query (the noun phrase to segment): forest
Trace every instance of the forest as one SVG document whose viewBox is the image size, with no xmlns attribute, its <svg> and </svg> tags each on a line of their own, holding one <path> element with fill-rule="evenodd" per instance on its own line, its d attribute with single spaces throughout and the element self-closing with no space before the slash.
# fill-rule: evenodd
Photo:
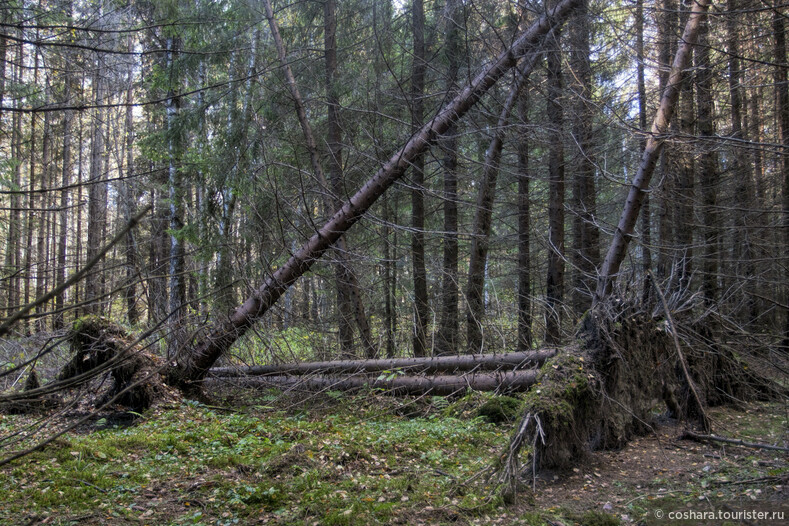
<svg viewBox="0 0 789 526">
<path fill-rule="evenodd" d="M 305 0 L 0 0 L 0 486 L 0 522 L 71 524 L 360 524 L 387 523 L 652 524 L 673 509 L 740 510 L 742 502 L 773 513 L 789 513 L 789 118 L 788 5 L 781 0 Z M 611 454 L 628 457 L 619 474 L 640 470 L 668 441 L 683 458 L 663 456 L 660 480 L 634 477 L 612 485 Z M 585 490 L 609 495 L 568 505 Z"/>
</svg>

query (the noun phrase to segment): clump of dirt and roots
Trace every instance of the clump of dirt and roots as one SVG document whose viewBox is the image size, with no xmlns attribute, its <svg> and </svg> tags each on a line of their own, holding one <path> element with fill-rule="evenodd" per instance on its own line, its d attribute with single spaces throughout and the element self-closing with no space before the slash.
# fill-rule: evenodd
<svg viewBox="0 0 789 526">
<path fill-rule="evenodd" d="M 148 409 L 154 402 L 170 395 L 173 391 L 163 384 L 161 374 L 163 364 L 162 359 L 146 351 L 136 342 L 134 337 L 121 326 L 104 317 L 89 315 L 75 320 L 67 335 L 71 358 L 60 370 L 54 380 L 42 385 L 35 370 L 30 370 L 22 392 L 5 395 L 1 408 L 7 412 L 26 412 L 52 408 L 63 404 L 67 391 L 86 386 L 88 397 L 83 397 L 83 405 L 99 407 L 109 404 L 121 406 L 138 413 Z"/>
<path fill-rule="evenodd" d="M 682 338 L 691 345 L 681 345 L 670 331 L 675 330 L 670 321 L 657 318 L 636 303 L 619 302 L 614 306 L 599 307 L 587 313 L 579 325 L 576 344 L 567 347 L 543 365 L 535 385 L 527 395 L 521 419 L 507 448 L 496 467 L 505 500 L 512 500 L 519 490 L 523 480 L 534 476 L 540 469 L 566 470 L 575 466 L 594 450 L 622 448 L 633 438 L 654 429 L 655 419 L 662 414 L 689 423 L 697 423 L 705 433 L 710 430 L 705 408 L 737 400 L 767 400 L 781 392 L 781 388 L 751 371 L 728 347 L 718 344 L 710 334 L 691 329 Z M 524 468 L 519 455 L 524 446 L 530 446 L 530 456 Z"/>
</svg>

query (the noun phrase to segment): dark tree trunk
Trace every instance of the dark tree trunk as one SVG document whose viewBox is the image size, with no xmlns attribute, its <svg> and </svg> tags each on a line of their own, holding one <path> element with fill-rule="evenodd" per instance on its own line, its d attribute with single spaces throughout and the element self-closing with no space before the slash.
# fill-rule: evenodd
<svg viewBox="0 0 789 526">
<path fill-rule="evenodd" d="M 443 196 L 444 218 L 443 251 L 440 316 L 439 326 L 436 336 L 436 355 L 456 353 L 459 348 L 458 267 L 458 158 L 457 127 L 453 124 L 440 142 L 443 158 L 444 192 Z M 462 3 L 457 0 L 449 0 L 447 7 L 446 54 L 448 64 L 447 69 L 446 90 L 449 97 L 454 97 L 457 92 L 457 78 L 460 66 L 461 52 L 461 43 Z"/>
<path fill-rule="evenodd" d="M 427 355 L 427 330 L 429 318 L 429 309 L 425 260 L 425 239 L 424 235 L 425 221 L 424 198 L 424 152 L 420 152 L 412 161 L 412 212 L 411 225 L 412 229 L 411 240 L 414 299 L 413 354 L 418 357 Z M 411 116 L 412 128 L 416 134 L 423 121 L 426 63 L 424 6 L 422 0 L 412 0 L 413 42 L 413 65 L 411 83 Z"/>
<path fill-rule="evenodd" d="M 672 169 L 673 157 L 669 149 L 661 149 L 660 160 L 661 183 L 659 197 L 658 226 L 659 250 L 657 256 L 657 277 L 661 282 L 667 279 L 670 271 L 669 248 L 673 242 L 673 229 L 674 225 L 671 195 L 673 191 L 672 178 Z M 669 79 L 672 56 L 676 48 L 674 35 L 673 31 L 677 15 L 677 0 L 662 0 L 657 16 L 657 26 L 659 46 L 659 90 L 661 94 L 665 92 Z"/>
<path fill-rule="evenodd" d="M 183 351 L 170 371 L 170 381 L 186 387 L 200 381 L 219 357 L 264 314 L 268 311 L 281 295 L 321 257 L 343 233 L 356 223 L 381 195 L 400 178 L 416 157 L 421 154 L 456 121 L 464 116 L 489 89 L 526 54 L 537 51 L 548 31 L 562 23 L 580 0 L 564 0 L 546 14 L 542 16 L 526 31 L 517 38 L 509 48 L 470 81 L 468 85 L 452 101 L 427 123 L 368 180 L 286 263 L 275 272 L 225 321 L 220 320 L 210 331 L 196 339 L 199 343 L 192 348 Z"/>
<path fill-rule="evenodd" d="M 99 251 L 103 243 L 107 217 L 107 184 L 104 172 L 104 162 L 106 146 L 104 140 L 104 123 L 101 115 L 103 100 L 105 93 L 104 81 L 102 77 L 101 58 L 96 59 L 97 66 L 96 73 L 93 79 L 94 99 L 99 108 L 94 109 L 90 154 L 90 167 L 88 183 L 88 215 L 86 261 L 92 260 Z M 101 280 L 99 276 L 103 274 L 101 265 L 96 266 L 92 276 L 85 280 L 85 289 L 86 311 L 93 314 L 101 314 L 103 310 L 103 303 L 101 297 Z"/>
<path fill-rule="evenodd" d="M 699 181 L 702 198 L 702 215 L 704 244 L 702 266 L 702 292 L 706 305 L 711 307 L 716 304 L 718 297 L 717 283 L 718 275 L 718 245 L 719 235 L 717 213 L 718 175 L 717 156 L 713 144 L 715 132 L 714 125 L 714 96 L 712 90 L 713 72 L 710 61 L 709 38 L 709 20 L 704 20 L 699 33 L 699 45 L 696 55 L 696 85 L 698 121 L 698 129 L 700 137 L 699 165 L 700 173 Z"/>
<path fill-rule="evenodd" d="M 531 349 L 533 343 L 531 301 L 531 267 L 530 244 L 530 182 L 531 176 L 529 164 L 530 143 L 528 134 L 529 110 L 528 93 L 525 89 L 521 94 L 518 106 L 519 122 L 520 128 L 518 136 L 518 252 L 518 351 L 523 352 Z"/>
<path fill-rule="evenodd" d="M 36 159 L 39 149 L 37 142 L 37 129 L 38 115 L 32 113 L 30 121 L 30 129 L 28 155 L 29 153 L 28 164 L 29 174 L 28 178 L 29 192 L 27 196 L 27 206 L 28 210 L 25 231 L 23 274 L 23 293 L 22 304 L 26 305 L 31 302 L 30 291 L 34 276 L 33 271 L 34 264 L 33 253 L 33 234 L 36 223 L 36 209 L 38 205 L 36 182 L 36 176 L 40 175 L 43 180 L 43 172 L 37 175 L 36 170 L 37 166 Z M 38 50 L 33 50 L 33 85 L 39 85 L 39 55 Z M 26 318 L 22 323 L 25 334 L 29 334 L 30 328 Z"/>
<path fill-rule="evenodd" d="M 21 265 L 20 241 L 21 231 L 20 194 L 12 193 L 9 200 L 10 207 L 7 231 L 5 266 L 9 274 L 5 280 L 7 317 L 11 316 L 17 309 L 19 305 L 20 293 L 19 289 Z M 22 159 L 22 125 L 21 112 L 15 111 L 12 115 L 11 148 L 11 157 L 15 159 Z M 17 66 L 13 68 L 12 76 L 14 83 L 20 83 L 22 79 L 21 66 L 23 59 L 23 46 L 19 45 L 17 48 L 14 59 Z M 21 163 L 15 163 L 11 177 L 11 183 L 14 188 L 21 188 Z M 21 98 L 17 97 L 14 101 L 15 108 L 19 108 L 21 104 Z"/>
<path fill-rule="evenodd" d="M 51 218 L 49 212 L 50 206 L 48 189 L 52 187 L 52 173 L 53 169 L 52 156 L 52 141 L 51 118 L 50 112 L 44 115 L 44 122 L 42 140 L 40 193 L 41 197 L 41 210 L 39 214 L 36 243 L 36 270 L 35 275 L 36 279 L 35 298 L 40 298 L 44 296 L 48 288 L 48 276 L 49 272 L 48 257 L 48 243 Z M 49 306 L 45 304 L 39 304 L 35 309 L 37 317 L 36 324 L 36 330 L 42 332 L 46 330 L 46 319 L 44 315 Z M 47 80 L 47 93 L 49 90 L 49 81 Z M 28 249 L 32 250 L 32 244 Z"/>
<path fill-rule="evenodd" d="M 575 101 L 572 122 L 574 139 L 573 144 L 577 145 L 578 151 L 575 155 L 572 195 L 573 211 L 573 247 L 570 258 L 573 270 L 572 310 L 575 322 L 590 307 L 600 258 L 599 230 L 596 224 L 596 204 L 593 121 L 596 110 L 593 104 L 592 74 L 590 60 L 590 30 L 588 2 L 584 2 L 569 24 L 571 50 L 570 65 L 573 73 L 571 82 L 568 88 Z"/>
<path fill-rule="evenodd" d="M 496 373 L 471 373 L 462 375 L 424 376 L 415 377 L 403 376 L 392 378 L 371 378 L 364 376 L 336 377 L 317 376 L 311 377 L 291 377 L 285 376 L 263 377 L 249 377 L 236 380 L 238 384 L 249 386 L 272 387 L 289 390 L 328 391 L 351 391 L 363 389 L 372 389 L 381 390 L 387 394 L 399 396 L 408 395 L 421 395 L 448 396 L 464 392 L 469 388 L 479 391 L 511 392 L 528 390 L 535 382 L 537 371 L 508 371 Z"/>
<path fill-rule="evenodd" d="M 136 202 L 137 192 L 134 180 L 135 175 L 134 164 L 134 149 L 133 108 L 132 104 L 133 98 L 133 73 L 130 69 L 127 76 L 128 84 L 126 97 L 127 105 L 125 119 L 126 179 L 120 183 L 120 205 L 124 222 L 127 223 L 136 214 Z M 124 292 L 126 303 L 126 312 L 128 323 L 132 326 L 137 325 L 139 318 L 139 314 L 137 306 L 137 289 L 136 285 L 137 275 L 137 250 L 134 232 L 130 229 L 124 241 L 125 267 L 125 279 L 126 285 Z"/>
<path fill-rule="evenodd" d="M 647 130 L 646 92 L 645 80 L 644 27 L 643 0 L 636 0 L 636 13 L 635 17 L 636 31 L 637 75 L 637 82 L 639 113 L 639 129 L 642 134 L 646 134 Z M 641 216 L 642 221 L 641 226 L 642 267 L 644 278 L 643 298 L 647 302 L 652 294 L 652 287 L 650 271 L 652 266 L 651 247 L 651 216 L 649 195 L 645 195 L 643 202 Z M 642 137 L 640 144 L 640 151 L 642 155 L 646 144 L 646 138 Z"/>
<path fill-rule="evenodd" d="M 781 166 L 783 177 L 783 224 L 784 262 L 785 268 L 789 268 L 789 258 L 785 255 L 789 254 L 789 85 L 786 49 L 786 41 L 784 13 L 780 11 L 780 2 L 776 0 L 773 13 L 774 51 L 773 59 L 775 64 L 773 71 L 776 94 L 776 98 L 780 138 L 783 148 L 782 162 Z M 789 310 L 785 309 L 783 346 L 785 351 L 789 349 Z M 784 305 L 789 305 L 789 286 L 784 286 Z"/>
<path fill-rule="evenodd" d="M 677 282 L 678 290 L 684 293 L 689 290 L 691 278 L 693 273 L 693 255 L 695 187 L 695 175 L 696 167 L 694 147 L 691 137 L 695 135 L 696 114 L 694 110 L 694 85 L 692 75 L 686 75 L 682 83 L 679 103 L 677 124 L 680 137 L 675 148 L 675 191 L 674 198 L 675 208 L 674 212 L 675 222 L 675 250 L 674 263 L 678 276 Z M 687 14 L 683 13 L 682 20 L 686 19 Z M 694 49 L 690 49 L 691 56 Z M 692 64 L 692 55 L 689 59 Z"/>
<path fill-rule="evenodd" d="M 565 201 L 565 173 L 563 136 L 564 126 L 564 118 L 562 104 L 563 87 L 562 82 L 560 34 L 558 30 L 550 40 L 549 49 L 546 53 L 547 71 L 547 106 L 546 110 L 547 124 L 550 128 L 549 136 L 548 157 L 549 207 L 548 216 L 548 262 L 546 284 L 546 325 L 545 340 L 547 344 L 558 344 L 561 340 L 561 326 L 564 297 L 565 249 L 565 215 L 564 211 Z"/>
<path fill-rule="evenodd" d="M 168 165 L 169 211 L 168 219 L 170 240 L 168 282 L 169 280 L 168 323 L 170 330 L 168 357 L 176 356 L 178 348 L 184 344 L 186 337 L 186 329 L 184 325 L 186 298 L 185 275 L 185 248 L 181 233 L 184 226 L 184 183 L 179 160 L 180 150 L 180 141 L 177 123 L 180 102 L 175 93 L 178 89 L 179 82 L 175 64 L 180 43 L 180 38 L 167 38 L 166 66 L 169 77 L 169 88 L 165 104 L 166 108 L 168 139 Z"/>
<path fill-rule="evenodd" d="M 62 155 L 61 188 L 59 197 L 58 232 L 56 259 L 55 287 L 58 288 L 66 282 L 67 243 L 69 228 L 69 215 L 68 211 L 69 193 L 68 187 L 71 182 L 72 170 L 72 133 L 74 112 L 66 109 L 63 114 L 63 132 Z M 56 313 L 53 323 L 54 328 L 58 330 L 64 328 L 65 291 L 57 295 L 55 299 L 55 307 Z M 64 81 L 64 99 L 69 101 L 72 91 L 71 83 L 72 79 L 70 73 L 66 71 Z"/>
</svg>

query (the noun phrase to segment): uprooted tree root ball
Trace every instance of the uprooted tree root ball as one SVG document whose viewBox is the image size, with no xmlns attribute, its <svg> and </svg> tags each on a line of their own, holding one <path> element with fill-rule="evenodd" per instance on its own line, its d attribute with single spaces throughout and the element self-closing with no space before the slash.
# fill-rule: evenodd
<svg viewBox="0 0 789 526">
<path fill-rule="evenodd" d="M 138 348 L 134 343 L 134 339 L 119 325 L 103 317 L 90 315 L 78 319 L 73 323 L 69 336 L 72 353 L 71 359 L 61 370 L 57 378 L 60 381 L 72 379 L 78 384 L 88 381 L 103 371 L 111 371 L 112 384 L 98 401 L 97 406 L 109 401 L 139 412 L 146 409 L 166 392 L 160 376 L 161 359 Z"/>
<path fill-rule="evenodd" d="M 616 308 L 598 309 L 586 313 L 579 326 L 577 343 L 562 350 L 542 366 L 534 386 L 526 396 L 522 417 L 505 452 L 499 459 L 497 471 L 505 501 L 511 501 L 518 492 L 520 482 L 527 474 L 544 468 L 562 470 L 573 467 L 592 450 L 622 448 L 632 437 L 649 432 L 657 414 L 668 411 L 672 417 L 694 421 L 700 417 L 694 404 L 688 401 L 689 384 L 679 365 L 679 357 L 670 335 L 670 327 L 633 305 L 618 304 Z M 707 406 L 731 401 L 735 396 L 741 399 L 763 399 L 773 392 L 768 382 L 748 372 L 739 359 L 724 347 L 709 345 L 700 350 L 683 349 L 689 360 L 697 364 L 703 360 L 704 367 L 694 367 L 693 371 L 702 371 L 689 378 Z M 531 446 L 529 460 L 525 469 L 518 460 L 523 446 Z"/>
</svg>

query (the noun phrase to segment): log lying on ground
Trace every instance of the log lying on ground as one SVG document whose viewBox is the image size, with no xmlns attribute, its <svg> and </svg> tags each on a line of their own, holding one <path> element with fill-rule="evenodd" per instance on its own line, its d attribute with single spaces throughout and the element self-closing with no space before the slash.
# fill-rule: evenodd
<svg viewBox="0 0 789 526">
<path fill-rule="evenodd" d="M 414 358 L 324 361 L 244 367 L 224 367 L 211 369 L 209 374 L 213 377 L 233 377 L 275 375 L 341 374 L 378 373 L 386 371 L 401 371 L 411 374 L 432 374 L 438 372 L 509 369 L 514 370 L 529 368 L 541 364 L 556 354 L 555 348 L 531 352 L 517 352 L 501 354 L 486 354 Z"/>
<path fill-rule="evenodd" d="M 234 385 L 249 388 L 274 388 L 286 390 L 328 391 L 353 391 L 366 388 L 379 389 L 388 394 L 400 396 L 409 395 L 426 395 L 447 396 L 471 389 L 479 391 L 511 392 L 526 391 L 533 385 L 537 376 L 537 370 L 511 371 L 493 373 L 473 373 L 461 375 L 426 376 L 404 376 L 371 378 L 366 376 L 346 376 L 340 377 L 322 376 L 252 376 L 232 379 Z M 230 379 L 209 378 L 205 382 L 210 384 Z"/>
</svg>

